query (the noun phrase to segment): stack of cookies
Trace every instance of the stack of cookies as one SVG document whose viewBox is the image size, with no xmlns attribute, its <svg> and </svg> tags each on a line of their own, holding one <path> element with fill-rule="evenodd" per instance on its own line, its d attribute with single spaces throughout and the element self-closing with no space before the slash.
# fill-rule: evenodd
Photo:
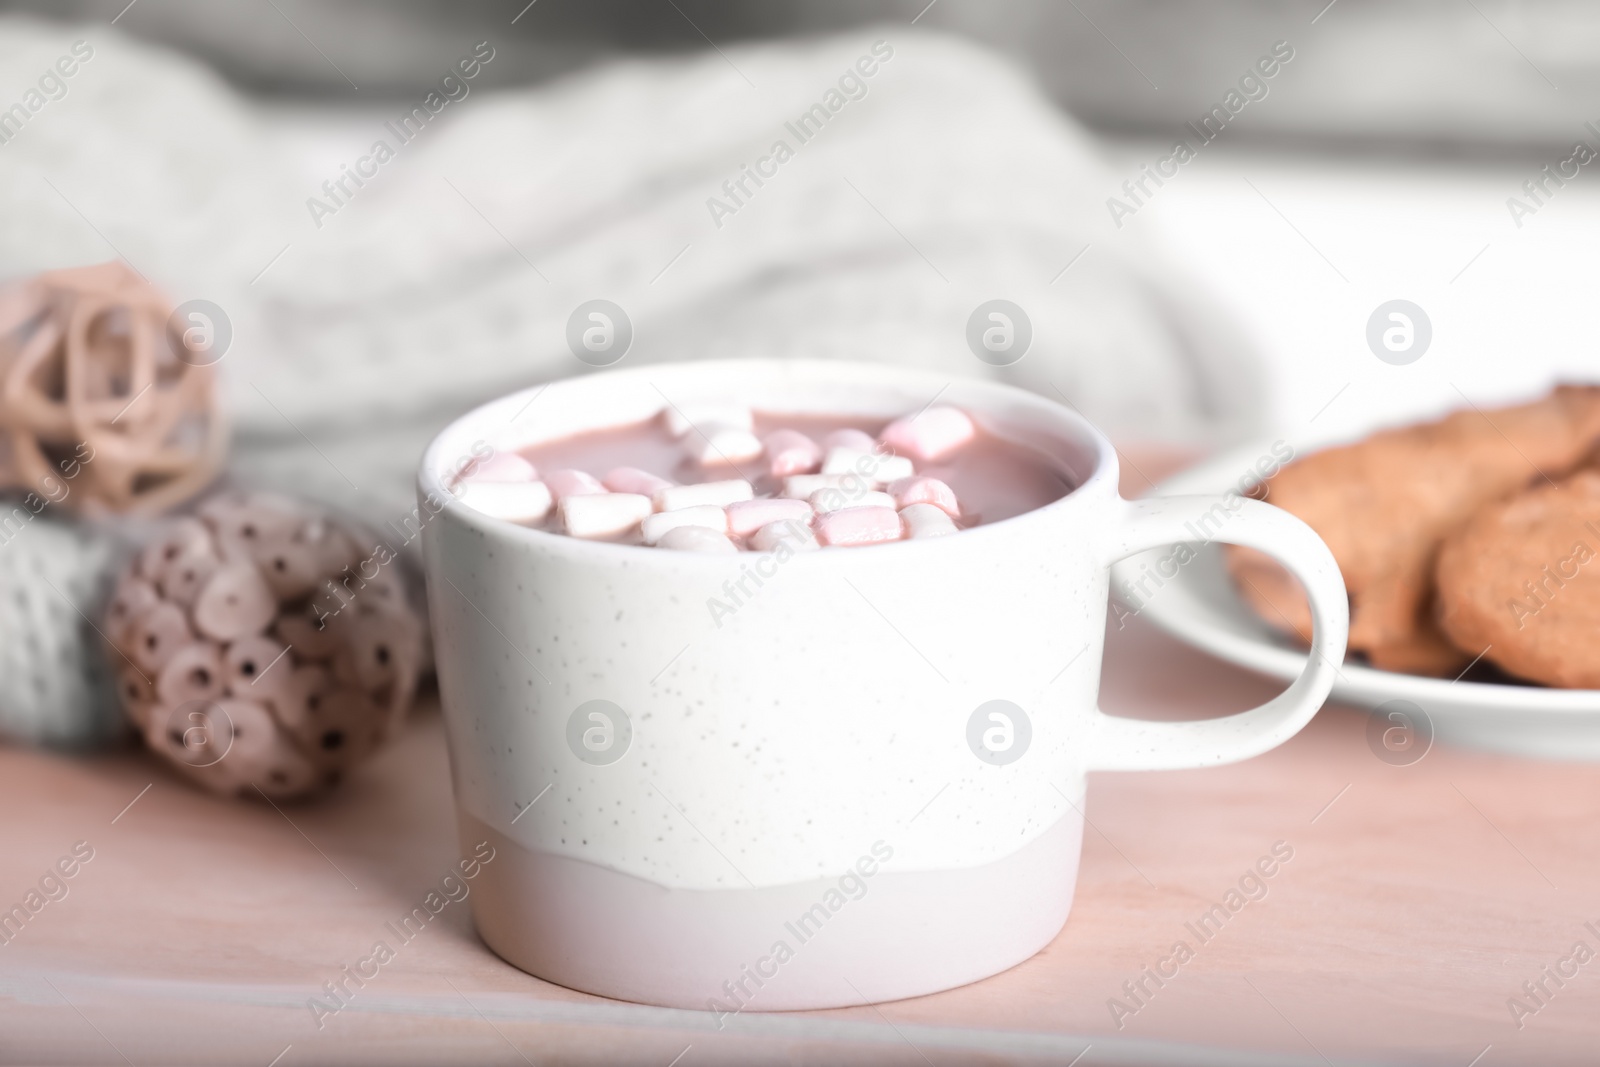
<svg viewBox="0 0 1600 1067">
<path fill-rule="evenodd" d="M 1519 679 L 1560 687 L 1600 688 L 1600 648 L 1592 642 L 1600 612 L 1600 510 L 1600 386 L 1561 386 L 1539 401 L 1506 409 L 1459 411 L 1437 422 L 1383 431 L 1354 444 L 1321 451 L 1285 468 L 1261 486 L 1257 494 L 1306 521 L 1334 551 L 1352 601 L 1349 647 L 1379 669 L 1452 678 L 1480 659 Z M 1308 607 L 1296 581 L 1267 557 L 1249 549 L 1229 548 L 1229 568 L 1245 600 L 1267 621 L 1306 640 L 1312 626 Z"/>
</svg>

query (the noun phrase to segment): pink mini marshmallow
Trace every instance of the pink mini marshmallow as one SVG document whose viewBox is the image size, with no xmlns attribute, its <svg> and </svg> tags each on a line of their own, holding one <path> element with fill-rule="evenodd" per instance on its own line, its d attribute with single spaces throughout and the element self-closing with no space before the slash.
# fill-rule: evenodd
<svg viewBox="0 0 1600 1067">
<path fill-rule="evenodd" d="M 606 474 L 602 480 L 604 487 L 613 492 L 652 496 L 661 489 L 670 487 L 673 483 L 668 480 L 638 468 L 632 467 L 617 467 Z"/>
<path fill-rule="evenodd" d="M 808 498 L 810 505 L 818 515 L 852 508 L 875 507 L 895 508 L 894 498 L 886 493 L 878 491 L 858 489 L 854 492 L 844 489 L 834 489 L 824 488 L 817 491 Z"/>
<path fill-rule="evenodd" d="M 834 430 L 823 437 L 822 446 L 825 452 L 835 448 L 843 448 L 859 452 L 872 452 L 876 443 L 870 435 L 861 430 L 853 428 Z"/>
<path fill-rule="evenodd" d="M 465 474 L 465 480 L 481 483 L 524 482 L 536 480 L 537 472 L 533 464 L 514 452 L 501 452 L 492 455 L 480 461 Z"/>
<path fill-rule="evenodd" d="M 767 435 L 762 443 L 770 461 L 770 473 L 775 478 L 782 478 L 792 475 L 813 473 L 820 464 L 823 452 L 820 446 L 808 436 L 790 429 L 779 429 Z"/>
<path fill-rule="evenodd" d="M 930 408 L 918 415 L 897 420 L 886 427 L 880 439 L 898 454 L 907 455 L 925 462 L 937 461 L 953 453 L 973 439 L 976 429 L 971 419 L 962 411 L 953 407 L 942 406 Z"/>
<path fill-rule="evenodd" d="M 897 509 L 920 503 L 931 504 L 938 507 L 952 517 L 960 517 L 960 508 L 954 491 L 944 482 L 930 477 L 915 476 L 895 480 L 886 489 L 893 496 Z"/>
<path fill-rule="evenodd" d="M 818 538 L 824 545 L 839 546 L 859 546 L 899 540 L 903 533 L 900 516 L 890 507 L 859 507 L 834 511 L 818 517 L 815 528 Z"/>
<path fill-rule="evenodd" d="M 587 472 L 571 469 L 561 469 L 550 472 L 544 480 L 557 504 L 570 496 L 603 494 L 607 492 L 607 488 Z"/>
<path fill-rule="evenodd" d="M 747 536 L 770 524 L 788 520 L 804 523 L 809 522 L 813 512 L 812 506 L 805 501 L 783 498 L 766 498 L 733 503 L 727 507 L 728 528 L 735 536 Z"/>
</svg>

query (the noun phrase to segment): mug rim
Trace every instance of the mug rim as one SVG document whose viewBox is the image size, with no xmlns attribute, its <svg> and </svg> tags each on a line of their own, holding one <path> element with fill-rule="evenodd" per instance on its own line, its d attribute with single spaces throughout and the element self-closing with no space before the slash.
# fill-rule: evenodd
<svg viewBox="0 0 1600 1067">
<path fill-rule="evenodd" d="M 420 459 L 415 484 L 422 498 L 436 497 L 445 503 L 425 521 L 428 526 L 446 512 L 481 533 L 574 553 L 595 552 L 601 557 L 620 560 L 669 559 L 677 565 L 725 567 L 730 557 L 720 554 L 661 551 L 650 546 L 577 538 L 489 516 L 465 504 L 445 485 L 439 460 L 447 442 L 467 435 L 467 427 L 486 421 L 494 411 L 523 407 L 548 388 L 600 378 L 639 377 L 656 374 L 677 375 L 717 367 L 755 372 L 779 370 L 821 381 L 848 382 L 852 376 L 866 384 L 921 383 L 940 394 L 958 380 L 966 386 L 1009 397 L 1048 412 L 1093 448 L 1094 464 L 1090 473 L 1067 493 L 1049 503 L 1014 516 L 960 531 L 960 537 L 909 540 L 866 546 L 879 551 L 949 551 L 949 541 L 971 544 L 974 537 L 995 536 L 1016 523 L 1032 520 L 1073 505 L 1075 500 L 1098 493 L 1109 483 L 1111 495 L 1117 495 L 1118 456 L 1109 439 L 1081 413 L 1046 396 L 1007 383 L 965 375 L 953 375 L 869 360 L 781 359 L 767 356 L 642 364 L 624 369 L 607 369 L 570 378 L 552 378 L 477 405 L 451 421 L 433 436 Z M 815 559 L 855 553 L 796 553 L 796 558 Z M 756 556 L 770 553 L 750 552 L 738 554 Z"/>
</svg>

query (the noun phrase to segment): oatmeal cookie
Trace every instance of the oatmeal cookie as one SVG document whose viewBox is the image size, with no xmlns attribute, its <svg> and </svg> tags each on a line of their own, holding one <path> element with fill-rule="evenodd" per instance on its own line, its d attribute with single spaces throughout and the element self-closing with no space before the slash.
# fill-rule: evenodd
<svg viewBox="0 0 1600 1067">
<path fill-rule="evenodd" d="M 1328 545 L 1340 566 L 1351 600 L 1350 650 L 1362 652 L 1379 669 L 1446 677 L 1464 668 L 1487 642 L 1462 645 L 1451 641 L 1435 620 L 1433 569 L 1439 544 L 1479 510 L 1548 477 L 1557 480 L 1581 464 L 1600 442 L 1600 386 L 1561 386 L 1541 400 L 1511 408 L 1459 411 L 1433 423 L 1378 432 L 1355 444 L 1327 449 L 1290 464 L 1267 482 L 1266 499 L 1305 520 Z M 1228 563 L 1244 598 L 1269 622 L 1309 639 L 1310 613 L 1297 582 L 1267 557 L 1245 550 L 1231 550 Z"/>
<path fill-rule="evenodd" d="M 1595 639 L 1600 626 L 1600 472 L 1588 469 L 1555 486 L 1545 483 L 1483 510 L 1443 542 L 1437 561 L 1438 623 L 1451 640 L 1464 649 L 1488 649 L 1483 657 L 1511 674 L 1547 685 L 1574 688 L 1600 688 L 1600 648 Z"/>
</svg>

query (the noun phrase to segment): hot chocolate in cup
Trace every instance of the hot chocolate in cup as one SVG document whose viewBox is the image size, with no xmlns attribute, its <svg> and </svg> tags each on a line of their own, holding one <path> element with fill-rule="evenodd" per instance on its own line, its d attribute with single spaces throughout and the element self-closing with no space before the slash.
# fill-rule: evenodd
<svg viewBox="0 0 1600 1067">
<path fill-rule="evenodd" d="M 1073 410 L 1007 385 L 865 363 L 748 360 L 639 367 L 553 382 L 489 403 L 454 422 L 428 448 L 419 475 L 425 566 L 462 842 L 494 845 L 472 900 L 479 933 L 508 962 L 552 982 L 608 997 L 720 1013 L 829 1007 L 921 995 L 968 983 L 1016 965 L 1046 946 L 1066 921 L 1077 876 L 1086 772 L 1207 766 L 1259 755 L 1295 734 L 1323 703 L 1343 654 L 1348 619 L 1344 588 L 1331 554 L 1304 523 L 1266 504 L 1236 496 L 1122 500 L 1114 448 Z M 883 423 L 925 410 L 934 400 L 966 411 L 984 432 L 1050 458 L 1070 485 L 1050 503 L 943 537 L 820 551 L 686 552 L 578 538 L 490 517 L 451 495 L 451 479 L 474 457 L 525 450 L 691 408 L 725 405 L 777 415 Z M 1316 629 L 1304 672 L 1281 696 L 1254 710 L 1203 722 L 1147 722 L 1107 716 L 1096 708 L 1112 562 L 1152 546 L 1211 540 L 1255 547 L 1280 559 L 1307 587 Z"/>
</svg>

